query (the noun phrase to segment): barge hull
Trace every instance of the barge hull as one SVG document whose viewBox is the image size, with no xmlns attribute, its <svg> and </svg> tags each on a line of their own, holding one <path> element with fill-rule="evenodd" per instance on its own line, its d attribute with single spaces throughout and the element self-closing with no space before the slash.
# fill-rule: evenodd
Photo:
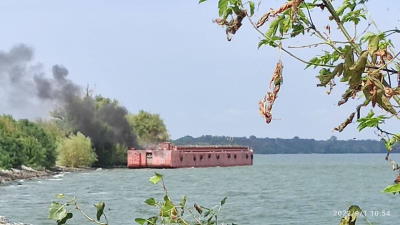
<svg viewBox="0 0 400 225">
<path fill-rule="evenodd" d="M 233 166 L 247 166 L 253 164 L 253 151 L 247 147 L 235 146 L 175 146 L 170 143 L 163 143 L 153 149 L 141 150 L 135 150 L 133 149 L 128 151 L 128 168 L 174 168 L 197 167 L 214 167 L 218 166 L 222 167 Z"/>
</svg>

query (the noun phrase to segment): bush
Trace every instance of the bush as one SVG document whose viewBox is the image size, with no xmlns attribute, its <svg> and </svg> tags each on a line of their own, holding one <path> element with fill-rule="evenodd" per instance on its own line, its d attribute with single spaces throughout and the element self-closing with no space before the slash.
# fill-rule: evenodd
<svg viewBox="0 0 400 225">
<path fill-rule="evenodd" d="M 95 96 L 85 95 L 87 96 L 71 98 L 66 104 L 52 113 L 53 117 L 57 118 L 56 123 L 66 132 L 70 132 L 74 133 L 79 132 L 90 138 L 98 159 L 95 164 L 97 166 L 106 167 L 114 165 L 114 158 L 116 154 L 116 145 L 122 145 L 130 147 L 137 147 L 135 134 L 133 133 L 129 124 L 126 118 L 128 111 L 115 100 L 114 100 L 100 96 Z"/>
<path fill-rule="evenodd" d="M 0 116 L 0 167 L 5 168 L 16 168 L 25 165 L 36 168 L 49 168 L 54 166 L 56 157 L 56 140 L 43 129 L 36 124 L 26 120 L 15 121 L 11 116 Z"/>
<path fill-rule="evenodd" d="M 47 168 L 53 167 L 55 165 L 56 157 L 56 138 L 52 136 L 45 130 L 36 124 L 27 120 L 22 120 L 18 121 L 20 127 L 24 134 L 25 134 L 30 138 L 27 138 L 27 143 L 31 144 L 32 148 L 36 148 L 36 155 L 30 155 L 31 149 L 26 149 L 28 150 L 25 155 L 28 156 L 28 161 L 30 161 L 29 165 L 35 165 L 36 162 L 38 166 L 43 166 Z"/>
<path fill-rule="evenodd" d="M 98 159 L 92 147 L 92 143 L 90 138 L 84 136 L 82 133 L 78 132 L 76 135 L 72 135 L 66 138 L 59 143 L 57 150 L 59 154 L 58 157 L 58 163 L 63 166 L 72 167 L 89 167 Z"/>
</svg>

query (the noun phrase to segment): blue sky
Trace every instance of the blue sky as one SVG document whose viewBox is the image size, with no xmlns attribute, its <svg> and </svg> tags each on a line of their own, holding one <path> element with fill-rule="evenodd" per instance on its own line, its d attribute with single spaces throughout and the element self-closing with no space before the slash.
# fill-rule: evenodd
<svg viewBox="0 0 400 225">
<path fill-rule="evenodd" d="M 258 38 L 247 22 L 230 43 L 226 41 L 224 30 L 211 22 L 217 15 L 216 0 L 199 5 L 196 0 L 183 0 L 167 1 L 163 0 L 145 1 L 119 0 L 115 1 L 95 0 L 42 0 L 38 1 L 26 0 L 1 0 L 0 5 L 0 19 L 1 23 L 0 50 L 7 51 L 16 44 L 25 43 L 35 49 L 35 62 L 41 62 L 48 72 L 53 64 L 62 64 L 70 70 L 69 78 L 83 86 L 89 85 L 96 93 L 119 100 L 130 112 L 134 113 L 141 109 L 155 113 L 159 113 L 166 123 L 173 139 L 186 135 L 198 136 L 203 134 L 237 136 L 246 136 L 291 138 L 297 136 L 305 138 L 326 139 L 335 134 L 340 139 L 363 138 L 376 138 L 373 132 L 358 133 L 353 124 L 342 133 L 332 132 L 333 128 L 342 122 L 353 109 L 354 103 L 337 108 L 336 103 L 340 98 L 340 88 L 330 96 L 326 95 L 324 89 L 316 87 L 316 71 L 304 69 L 303 65 L 274 49 L 268 48 L 257 49 Z M 275 64 L 281 57 L 284 63 L 284 83 L 273 110 L 274 119 L 271 124 L 265 124 L 258 111 L 258 102 L 265 93 Z M 382 30 L 399 25 L 399 7 L 396 0 L 377 1 L 371 0 L 368 6 L 370 13 Z M 39 115 L 40 110 L 21 107 L 17 112 L 3 106 L 0 113 L 12 113 L 19 117 L 34 117 Z M 281 1 L 273 0 L 262 3 L 265 10 L 278 5 Z M 305 50 L 300 55 L 305 58 L 311 58 L 311 51 Z M 393 124 L 388 126 L 395 129 L 399 124 Z M 399 39 L 395 38 L 395 46 Z"/>
</svg>

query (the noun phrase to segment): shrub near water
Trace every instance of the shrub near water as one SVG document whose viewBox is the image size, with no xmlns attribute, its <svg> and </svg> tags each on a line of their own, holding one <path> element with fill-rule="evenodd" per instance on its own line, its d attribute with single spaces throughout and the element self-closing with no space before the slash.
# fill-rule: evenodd
<svg viewBox="0 0 400 225">
<path fill-rule="evenodd" d="M 96 155 L 93 148 L 92 149 L 92 144 L 90 138 L 84 136 L 82 133 L 78 132 L 76 135 L 72 135 L 62 140 L 57 149 L 59 153 L 58 159 L 58 163 L 63 166 L 72 167 L 90 167 L 97 159 Z"/>
<path fill-rule="evenodd" d="M 23 165 L 25 165 L 36 168 L 49 168 L 54 166 L 56 157 L 56 140 L 38 125 L 27 120 L 22 120 L 16 121 L 10 116 L 0 116 L 0 168 L 17 168 Z"/>
</svg>

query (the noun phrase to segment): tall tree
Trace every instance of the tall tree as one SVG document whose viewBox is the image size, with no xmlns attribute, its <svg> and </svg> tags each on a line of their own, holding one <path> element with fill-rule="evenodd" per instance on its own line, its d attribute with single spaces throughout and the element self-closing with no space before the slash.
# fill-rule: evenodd
<svg viewBox="0 0 400 225">
<path fill-rule="evenodd" d="M 136 134 L 138 138 L 138 143 L 144 147 L 162 142 L 169 141 L 169 135 L 166 127 L 163 121 L 158 114 L 153 114 L 142 110 L 137 114 L 128 114 L 127 118 L 133 130 Z"/>
<path fill-rule="evenodd" d="M 90 138 L 95 149 L 97 156 L 96 166 L 110 166 L 123 163 L 115 159 L 120 159 L 124 157 L 121 154 L 125 155 L 128 147 L 137 147 L 135 133 L 131 128 L 126 118 L 128 111 L 115 100 L 113 100 L 100 96 L 93 97 L 89 95 L 82 97 L 75 97 L 68 102 L 61 108 L 57 112 L 53 113 L 54 117 L 58 118 L 63 127 L 72 128 L 73 133 L 80 132 L 84 135 Z"/>
</svg>

